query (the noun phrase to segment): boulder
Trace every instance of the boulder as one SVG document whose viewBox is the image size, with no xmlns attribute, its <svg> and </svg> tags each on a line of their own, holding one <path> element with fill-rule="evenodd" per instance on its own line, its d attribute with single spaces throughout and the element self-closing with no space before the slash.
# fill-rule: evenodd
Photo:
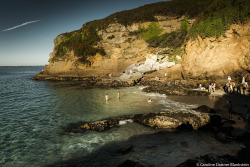
<svg viewBox="0 0 250 167">
<path fill-rule="evenodd" d="M 130 76 L 132 75 L 129 75 L 125 73 L 123 74 L 118 78 L 122 80 L 126 80 L 130 79 Z"/>
<path fill-rule="evenodd" d="M 159 64 L 159 68 L 160 70 L 163 69 L 171 67 L 175 65 L 175 62 L 166 62 Z"/>
<path fill-rule="evenodd" d="M 142 65 L 141 65 L 138 67 L 137 68 L 138 72 L 145 73 L 146 72 L 153 71 L 152 68 L 152 66 L 144 64 Z"/>
<path fill-rule="evenodd" d="M 162 55 L 157 55 L 157 59 L 160 60 L 161 60 L 165 57 Z"/>
<path fill-rule="evenodd" d="M 155 70 L 159 70 L 160 69 L 160 65 L 159 62 L 155 62 L 155 64 L 153 64 L 152 69 Z"/>
<path fill-rule="evenodd" d="M 141 74 L 143 73 L 137 72 L 135 74 L 134 72 L 131 76 L 131 79 L 138 79 L 142 78 L 143 75 Z"/>
<path fill-rule="evenodd" d="M 125 73 L 126 74 L 131 74 L 132 73 L 132 69 L 137 66 L 134 64 L 132 64 L 126 68 Z"/>
<path fill-rule="evenodd" d="M 156 62 L 156 60 L 151 59 L 147 59 L 144 63 L 144 65 L 146 65 L 150 67 L 151 69 L 153 66 Z"/>
<path fill-rule="evenodd" d="M 154 60 L 152 61 L 156 62 L 158 57 L 159 56 L 151 54 L 147 54 L 146 59 L 147 60 Z"/>
</svg>

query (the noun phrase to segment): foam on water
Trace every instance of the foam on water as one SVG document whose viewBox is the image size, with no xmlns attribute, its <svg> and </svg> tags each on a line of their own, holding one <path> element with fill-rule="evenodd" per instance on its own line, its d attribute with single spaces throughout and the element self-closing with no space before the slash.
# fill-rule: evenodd
<svg viewBox="0 0 250 167">
<path fill-rule="evenodd" d="M 159 100 L 159 104 L 163 104 L 164 106 L 164 110 L 168 111 L 172 110 L 179 111 L 191 111 L 192 109 L 197 107 L 197 105 L 193 105 L 189 104 L 189 105 L 182 103 L 174 101 L 167 99 L 162 99 L 164 100 Z"/>
<path fill-rule="evenodd" d="M 133 120 L 129 119 L 127 120 L 123 120 L 119 121 L 119 125 L 122 125 L 133 122 Z"/>
</svg>

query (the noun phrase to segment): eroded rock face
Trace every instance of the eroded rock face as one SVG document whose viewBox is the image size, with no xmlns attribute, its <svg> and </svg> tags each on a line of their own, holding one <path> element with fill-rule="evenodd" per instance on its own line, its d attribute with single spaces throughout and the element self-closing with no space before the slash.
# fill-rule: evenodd
<svg viewBox="0 0 250 167">
<path fill-rule="evenodd" d="M 143 77 L 145 73 L 149 73 L 155 71 L 161 70 L 166 68 L 171 67 L 175 65 L 175 62 L 168 62 L 167 60 L 165 61 L 162 59 L 165 57 L 152 54 L 147 54 L 145 62 L 142 62 L 137 64 L 133 64 L 127 67 L 125 71 L 120 77 L 120 79 L 125 80 L 123 79 L 127 79 L 134 78 L 139 79 Z"/>
<path fill-rule="evenodd" d="M 198 128 L 202 127 L 209 123 L 210 121 L 210 117 L 208 114 L 200 113 L 193 111 L 194 112 L 180 111 L 169 111 L 167 112 L 153 113 L 141 114 L 137 114 L 132 116 L 128 116 L 114 119 L 97 121 L 83 124 L 79 126 L 67 128 L 67 132 L 81 133 L 86 131 L 87 130 L 93 130 L 101 132 L 122 124 L 134 121 L 153 128 L 174 129 L 182 125 L 190 125 L 194 130 L 198 130 Z"/>
<path fill-rule="evenodd" d="M 246 71 L 250 69 L 250 41 L 249 43 L 250 33 L 249 29 L 250 25 L 250 22 L 243 25 L 232 25 L 230 29 L 226 33 L 226 38 L 222 37 L 218 38 L 209 38 L 203 39 L 200 37 L 198 37 L 194 40 L 190 40 L 187 44 L 185 49 L 186 53 L 183 57 L 182 62 L 183 74 L 185 78 L 201 79 L 208 78 L 225 78 L 229 75 L 232 76 L 239 75 L 244 76 Z"/>
<path fill-rule="evenodd" d="M 123 73 L 126 69 L 126 68 L 132 64 L 137 64 L 140 62 L 144 62 L 148 54 L 152 52 L 152 48 L 148 47 L 148 43 L 142 39 L 135 35 L 131 35 L 130 33 L 138 30 L 140 26 L 142 27 L 146 27 L 152 22 L 145 22 L 141 23 L 135 23 L 129 26 L 125 26 L 121 24 L 117 23 L 113 23 L 109 25 L 106 29 L 97 31 L 97 33 L 101 38 L 96 47 L 104 49 L 106 56 L 102 56 L 97 54 L 88 58 L 88 64 L 83 64 L 78 61 L 78 57 L 75 54 L 73 50 L 67 50 L 65 56 L 58 58 L 54 59 L 55 57 L 57 46 L 65 39 L 64 34 L 57 36 L 54 41 L 54 47 L 53 51 L 50 55 L 49 64 L 44 70 L 43 72 L 53 75 L 58 75 L 65 74 L 72 75 L 76 74 L 80 76 L 103 76 L 109 74 L 115 75 Z M 180 29 L 181 22 L 184 18 L 184 16 L 179 18 L 167 17 L 157 17 L 159 26 L 163 29 L 163 33 L 168 32 L 176 31 Z M 160 66 L 155 65 L 155 66 L 151 68 L 158 69 L 164 68 L 170 65 L 165 63 Z M 139 78 L 138 74 L 136 76 L 132 76 Z M 146 72 L 147 70 L 141 70 Z"/>
<path fill-rule="evenodd" d="M 249 78 L 250 60 L 250 45 L 249 41 L 250 31 L 249 33 L 250 21 L 243 25 L 232 25 L 230 29 L 226 33 L 226 38 L 222 37 L 218 38 L 209 38 L 203 39 L 199 37 L 196 38 L 187 42 L 185 49 L 185 53 L 183 57 L 176 56 L 176 59 L 181 60 L 181 65 L 175 65 L 168 62 L 167 57 L 161 57 L 161 55 L 155 55 L 157 61 L 152 57 L 148 59 L 148 55 L 152 53 L 157 54 L 161 52 L 153 53 L 160 49 L 160 48 L 150 48 L 147 42 L 135 35 L 131 35 L 131 32 L 138 30 L 139 26 L 146 27 L 151 23 L 149 22 L 142 23 L 136 23 L 126 27 L 118 23 L 112 23 L 104 30 L 99 30 L 98 33 L 102 39 L 97 45 L 96 47 L 103 48 L 107 55 L 103 56 L 97 54 L 88 58 L 89 64 L 83 64 L 78 61 L 78 57 L 76 57 L 74 51 L 67 51 L 64 57 L 58 58 L 54 62 L 50 61 L 50 64 L 45 68 L 43 72 L 48 74 L 55 75 L 67 75 L 72 76 L 76 75 L 80 77 L 85 76 L 104 76 L 109 74 L 116 75 L 123 75 L 120 80 L 134 79 L 138 80 L 143 76 L 142 73 L 149 72 L 156 70 L 163 71 L 162 77 L 165 73 L 169 74 L 165 77 L 169 80 L 183 79 L 187 80 L 191 79 L 200 80 L 221 80 L 227 78 L 228 75 L 233 76 L 245 76 L 246 80 Z M 172 18 L 156 16 L 159 26 L 166 32 L 176 31 L 180 29 L 181 21 L 185 18 Z M 63 41 L 63 35 L 59 35 L 54 41 L 55 46 L 53 51 L 50 55 L 50 60 L 52 60 L 55 55 L 57 46 Z M 154 73 L 152 77 L 153 78 L 159 74 Z M 168 48 L 161 48 L 163 50 Z M 224 83 L 225 79 L 221 82 Z"/>
</svg>

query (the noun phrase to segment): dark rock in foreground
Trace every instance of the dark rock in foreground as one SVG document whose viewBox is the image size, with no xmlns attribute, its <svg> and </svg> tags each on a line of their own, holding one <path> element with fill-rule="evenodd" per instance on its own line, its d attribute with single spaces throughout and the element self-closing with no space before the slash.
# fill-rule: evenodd
<svg viewBox="0 0 250 167">
<path fill-rule="evenodd" d="M 125 161 L 120 165 L 117 167 L 145 167 L 145 166 L 137 162 L 131 160 L 127 160 Z"/>
<path fill-rule="evenodd" d="M 192 159 L 190 159 L 184 162 L 177 166 L 178 167 L 189 167 L 202 166 L 202 164 L 217 164 L 215 163 L 220 164 L 229 164 L 232 162 L 228 159 L 230 159 L 230 156 L 224 156 L 208 155 L 204 155 L 206 156 L 202 156 L 198 158 Z"/>
<path fill-rule="evenodd" d="M 132 116 L 128 116 L 114 119 L 104 120 L 87 123 L 82 124 L 75 127 L 68 128 L 67 132 L 79 133 L 83 133 L 87 130 L 94 130 L 100 132 L 107 130 L 121 124 L 134 121 L 153 128 L 172 129 L 177 128 L 181 126 L 186 125 L 191 127 L 195 130 L 206 125 L 210 122 L 210 116 L 207 114 L 195 112 L 181 111 L 171 111 L 167 112 L 151 113 L 141 114 L 137 114 Z"/>
</svg>

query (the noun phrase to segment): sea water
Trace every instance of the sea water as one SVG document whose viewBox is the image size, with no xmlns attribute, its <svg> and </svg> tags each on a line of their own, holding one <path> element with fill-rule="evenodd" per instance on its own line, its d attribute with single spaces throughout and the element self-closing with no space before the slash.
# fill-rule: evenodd
<svg viewBox="0 0 250 167">
<path fill-rule="evenodd" d="M 164 95 L 142 92 L 142 87 L 117 88 L 101 87 L 96 87 L 84 88 L 79 85 L 75 85 L 71 82 L 55 81 L 42 81 L 30 80 L 34 75 L 42 70 L 45 67 L 0 67 L 0 166 L 8 167 L 47 166 L 62 166 L 63 163 L 68 164 L 77 164 L 79 166 L 117 166 L 127 159 L 133 160 L 141 163 L 145 165 L 168 166 L 175 166 L 189 158 L 193 158 L 202 155 L 213 153 L 218 155 L 229 154 L 234 154 L 240 146 L 231 144 L 222 144 L 206 134 L 201 132 L 179 132 L 179 133 L 154 129 L 135 123 L 131 120 L 121 122 L 119 126 L 104 132 L 89 131 L 82 134 L 65 133 L 65 128 L 72 123 L 93 121 L 127 115 L 172 110 L 190 110 L 198 105 L 187 104 L 170 100 Z M 126 150 L 127 147 L 133 149 L 129 152 L 121 155 L 120 150 Z M 109 101 L 105 102 L 105 94 L 109 94 Z M 117 89 L 120 93 L 120 99 L 117 98 Z M 147 102 L 148 98 L 153 99 L 152 103 Z"/>
</svg>

